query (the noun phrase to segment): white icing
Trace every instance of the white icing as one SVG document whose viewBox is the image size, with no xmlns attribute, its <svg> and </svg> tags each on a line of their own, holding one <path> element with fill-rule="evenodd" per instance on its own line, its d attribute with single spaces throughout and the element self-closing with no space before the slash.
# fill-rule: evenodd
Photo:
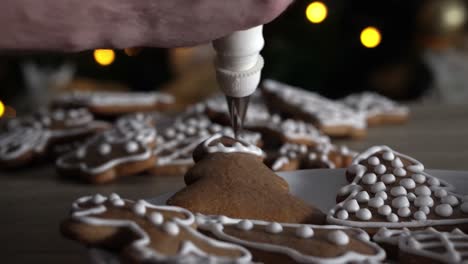
<svg viewBox="0 0 468 264">
<path fill-rule="evenodd" d="M 428 183 L 430 184 L 428 185 L 435 186 L 439 186 L 440 184 L 440 180 L 436 178 L 432 178 L 430 179 L 429 179 Z"/>
<path fill-rule="evenodd" d="M 395 186 L 394 188 L 393 186 L 390 192 L 392 196 L 398 196 L 407 195 L 407 191 L 406 190 L 403 186 Z"/>
<path fill-rule="evenodd" d="M 390 206 L 388 205 L 384 205 L 378 208 L 378 213 L 383 216 L 387 216 L 392 213 L 392 210 Z"/>
<path fill-rule="evenodd" d="M 385 174 L 381 176 L 381 181 L 385 183 L 386 184 L 390 184 L 394 183 L 396 179 L 394 175 L 392 174 Z"/>
<path fill-rule="evenodd" d="M 414 202 L 417 197 L 416 196 L 414 193 L 411 192 L 407 194 L 407 197 L 410 202 Z"/>
<path fill-rule="evenodd" d="M 410 189 L 414 189 L 416 185 L 416 184 L 413 179 L 408 178 L 407 178 L 400 180 L 399 184 L 409 190 Z"/>
<path fill-rule="evenodd" d="M 314 234 L 314 232 L 312 228 L 306 225 L 302 225 L 297 228 L 295 233 L 297 237 L 302 238 L 311 238 Z"/>
<path fill-rule="evenodd" d="M 462 212 L 464 213 L 468 213 L 468 202 L 464 202 L 460 205 L 462 206 L 460 207 Z"/>
<path fill-rule="evenodd" d="M 277 234 L 283 231 L 283 229 L 282 225 L 276 222 L 272 222 L 265 227 L 265 231 L 272 234 Z"/>
<path fill-rule="evenodd" d="M 223 137 L 223 135 L 218 133 L 212 136 L 203 143 L 203 146 L 206 151 L 206 152 L 211 153 L 219 152 L 224 153 L 231 153 L 235 152 L 246 153 L 262 157 L 265 155 L 263 151 L 259 148 L 256 146 L 252 144 L 250 144 L 244 141 L 237 142 L 232 146 L 226 146 L 220 143 L 214 146 L 210 146 L 210 144 L 214 141 Z"/>
<path fill-rule="evenodd" d="M 429 187 L 428 187 L 424 185 L 420 185 L 422 186 L 418 186 L 415 190 L 415 194 L 419 196 L 430 196 L 432 192 Z"/>
<path fill-rule="evenodd" d="M 444 217 L 448 217 L 452 215 L 453 211 L 453 207 L 448 204 L 440 204 L 435 207 L 435 213 L 440 216 Z"/>
<path fill-rule="evenodd" d="M 434 194 L 435 194 L 436 197 L 441 198 L 442 198 L 448 195 L 447 191 L 444 189 L 437 189 Z"/>
<path fill-rule="evenodd" d="M 391 163 L 392 166 L 396 168 L 402 168 L 404 165 L 400 158 L 398 157 L 396 157 Z"/>
<path fill-rule="evenodd" d="M 375 166 L 379 165 L 380 163 L 380 161 L 378 157 L 372 156 L 374 157 L 370 157 L 368 160 L 368 164 Z"/>
<path fill-rule="evenodd" d="M 415 206 L 420 207 L 426 206 L 428 207 L 432 207 L 434 204 L 434 202 L 431 196 L 419 196 L 415 199 L 414 204 Z"/>
<path fill-rule="evenodd" d="M 348 219 L 349 215 L 349 213 L 345 210 L 340 210 L 339 212 L 338 210 L 337 217 L 338 218 L 344 220 Z"/>
<path fill-rule="evenodd" d="M 414 173 L 420 173 L 424 171 L 424 165 L 420 163 L 418 164 L 410 165 L 406 167 L 407 170 Z"/>
<path fill-rule="evenodd" d="M 446 196 L 441 198 L 441 203 L 448 204 L 452 206 L 455 206 L 459 204 L 458 198 L 453 195 L 448 195 Z"/>
<path fill-rule="evenodd" d="M 397 212 L 398 214 L 398 216 L 403 217 L 407 217 L 411 215 L 411 210 L 407 207 L 401 207 L 403 208 L 399 208 Z"/>
<path fill-rule="evenodd" d="M 376 177 L 375 173 L 366 173 L 363 177 L 362 179 L 363 183 L 368 184 L 372 184 L 376 183 L 377 179 L 377 175 Z"/>
<path fill-rule="evenodd" d="M 242 220 L 235 226 L 240 230 L 247 231 L 252 229 L 253 228 L 253 224 L 252 221 L 248 220 Z"/>
<path fill-rule="evenodd" d="M 405 207 L 409 207 L 410 205 L 408 198 L 405 196 L 401 196 L 394 198 L 392 201 L 392 207 L 396 208 L 397 209 Z"/>
<path fill-rule="evenodd" d="M 127 143 L 125 147 L 127 152 L 129 153 L 133 153 L 137 152 L 139 147 L 138 145 L 139 144 L 133 141 L 131 141 Z"/>
<path fill-rule="evenodd" d="M 426 180 L 426 178 L 423 174 L 417 173 L 415 174 L 414 174 L 411 176 L 414 181 L 419 184 L 423 184 Z"/>
<path fill-rule="evenodd" d="M 350 240 L 349 236 L 344 232 L 341 230 L 337 230 L 329 233 L 328 233 L 327 237 L 329 241 L 337 245 L 342 246 L 349 244 Z"/>
<path fill-rule="evenodd" d="M 384 183 L 382 182 L 378 182 L 374 184 L 373 184 L 371 188 L 371 192 L 376 193 L 381 191 L 385 191 L 386 189 L 386 187 Z"/>
<path fill-rule="evenodd" d="M 384 206 L 384 200 L 382 198 L 378 197 L 373 197 L 375 198 L 370 199 L 368 203 L 369 206 L 371 207 L 378 208 L 382 206 L 383 204 Z"/>
<path fill-rule="evenodd" d="M 395 176 L 402 177 L 406 176 L 406 170 L 402 168 L 395 168 L 393 171 L 393 173 Z"/>
<path fill-rule="evenodd" d="M 95 205 L 99 205 L 102 204 L 107 201 L 107 198 L 104 196 L 100 194 L 97 194 L 93 196 L 92 201 Z"/>
<path fill-rule="evenodd" d="M 423 206 L 419 208 L 419 210 L 426 214 L 426 215 L 430 213 L 430 207 L 428 206 Z"/>
<path fill-rule="evenodd" d="M 394 213 L 390 213 L 392 214 L 387 215 L 387 221 L 394 223 L 398 222 L 399 220 L 398 216 Z"/>
<path fill-rule="evenodd" d="M 110 145 L 106 143 L 99 145 L 99 153 L 102 155 L 107 155 L 111 153 L 112 149 L 111 145 Z"/>
<path fill-rule="evenodd" d="M 179 226 L 176 223 L 172 222 L 164 222 L 162 226 L 162 228 L 165 232 L 171 236 L 177 236 L 180 232 Z"/>
<path fill-rule="evenodd" d="M 133 206 L 133 211 L 136 215 L 140 216 L 144 216 L 146 213 L 146 203 L 142 200 L 138 200 Z"/>
<path fill-rule="evenodd" d="M 125 201 L 121 199 L 111 199 L 110 201 L 114 207 L 121 207 L 125 205 Z"/>
<path fill-rule="evenodd" d="M 164 220 L 164 216 L 159 212 L 153 212 L 148 215 L 148 220 L 153 224 L 158 226 L 162 224 L 163 224 Z"/>
<path fill-rule="evenodd" d="M 396 156 L 392 153 L 394 152 L 388 151 L 387 151 L 382 154 L 382 158 L 387 161 L 392 161 L 395 157 Z"/>
<path fill-rule="evenodd" d="M 348 200 L 344 205 L 343 207 L 349 212 L 353 213 L 358 211 L 360 208 L 359 204 L 358 204 L 357 200 L 353 199 L 352 200 Z"/>
<path fill-rule="evenodd" d="M 415 220 L 419 221 L 423 221 L 426 220 L 427 216 L 426 218 L 426 213 L 422 211 L 418 211 L 416 212 L 415 212 L 413 216 Z"/>
<path fill-rule="evenodd" d="M 384 191 L 379 191 L 381 192 L 377 192 L 375 195 L 375 197 L 379 197 L 383 199 L 383 200 L 387 200 L 388 196 L 386 192 Z"/>
<path fill-rule="evenodd" d="M 359 192 L 356 196 L 356 200 L 361 203 L 368 202 L 370 198 L 369 194 L 366 191 L 363 191 Z"/>
<path fill-rule="evenodd" d="M 356 214 L 356 217 L 361 220 L 365 220 L 363 221 L 370 220 L 372 218 L 372 214 L 369 209 L 365 208 L 361 208 L 361 210 L 360 208 Z"/>
<path fill-rule="evenodd" d="M 374 168 L 374 172 L 378 174 L 383 174 L 385 173 L 387 169 L 386 169 L 385 165 L 381 164 L 379 165 L 378 165 Z"/>
<path fill-rule="evenodd" d="M 149 92 L 123 92 L 89 91 L 74 91 L 70 93 L 63 94 L 55 98 L 54 101 L 59 104 L 70 104 L 75 105 L 77 104 L 88 107 L 122 107 L 145 106 L 155 106 L 156 104 L 163 103 L 168 104 L 173 102 L 174 98 L 170 95 L 165 93 Z"/>
</svg>

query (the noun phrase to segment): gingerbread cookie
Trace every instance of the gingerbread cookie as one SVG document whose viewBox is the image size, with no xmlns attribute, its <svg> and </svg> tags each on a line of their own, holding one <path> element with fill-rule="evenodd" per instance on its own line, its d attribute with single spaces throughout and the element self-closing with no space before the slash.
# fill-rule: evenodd
<svg viewBox="0 0 468 264">
<path fill-rule="evenodd" d="M 390 229 L 383 227 L 378 230 L 376 234 L 372 238 L 372 240 L 379 244 L 386 251 L 388 259 L 398 259 L 399 253 L 398 243 L 401 236 L 407 235 L 411 232 L 408 228 L 398 229 Z"/>
<path fill-rule="evenodd" d="M 122 119 L 117 121 L 113 129 L 102 133 L 89 140 L 85 145 L 72 152 L 60 157 L 56 163 L 57 170 L 62 175 L 68 177 L 80 177 L 91 183 L 106 183 L 112 181 L 121 176 L 136 174 L 144 171 L 152 166 L 156 159 L 153 153 L 153 149 L 156 143 L 156 131 L 154 127 L 137 119 Z"/>
<path fill-rule="evenodd" d="M 339 203 L 329 212 L 327 219 L 329 223 L 362 228 L 371 233 L 376 232 L 380 227 L 419 229 L 430 226 L 443 230 L 450 230 L 457 227 L 465 231 L 468 227 L 468 201 L 457 194 L 450 191 L 452 187 L 447 183 L 425 172 L 423 164 L 412 158 L 392 150 L 386 146 L 374 146 L 357 156 L 347 171 L 347 178 L 352 182 L 340 190 L 338 196 Z"/>
<path fill-rule="evenodd" d="M 178 207 L 160 206 L 153 205 L 141 200 L 134 202 L 130 200 L 120 198 L 117 194 L 112 194 L 108 197 L 97 195 L 79 198 L 73 205 L 71 216 L 61 224 L 61 233 L 71 239 L 93 247 L 100 247 L 120 251 L 123 262 L 132 263 L 250 263 L 251 255 L 247 250 L 239 246 L 212 239 L 196 231 L 194 217 L 191 212 Z"/>
<path fill-rule="evenodd" d="M 265 80 L 262 84 L 262 91 L 265 96 L 266 102 L 270 110 L 274 112 L 278 112 L 283 115 L 303 120 L 311 123 L 318 127 L 324 133 L 333 137 L 354 137 L 358 138 L 363 137 L 366 133 L 366 117 L 361 113 L 355 111 L 349 107 L 341 103 L 330 100 L 312 92 L 308 91 L 271 80 Z"/>
<path fill-rule="evenodd" d="M 65 93 L 55 98 L 52 104 L 55 107 L 64 107 L 69 108 L 84 107 L 96 115 L 105 116 L 113 116 L 136 112 L 145 112 L 166 109 L 174 103 L 174 98 L 170 95 L 165 93 L 151 92 L 117 92 L 95 91 L 73 91 L 75 92 Z"/>
<path fill-rule="evenodd" d="M 302 144 L 296 144 L 286 143 L 281 147 L 277 153 L 272 154 L 273 157 L 269 159 L 269 166 L 275 171 L 289 171 L 301 169 L 331 168 L 344 168 L 350 165 L 354 157 L 357 153 L 348 149 L 345 145 L 339 147 L 330 143 L 324 143 L 313 147 Z"/>
<path fill-rule="evenodd" d="M 192 167 L 194 163 L 192 154 L 196 146 L 215 133 L 222 132 L 233 136 L 233 132 L 230 127 L 226 127 L 213 123 L 206 117 L 202 115 L 189 115 L 177 120 L 174 125 L 165 130 L 158 138 L 158 144 L 153 153 L 158 157 L 156 162 L 153 167 L 149 170 L 149 174 L 160 176 L 183 176 L 187 170 Z M 261 145 L 261 134 L 246 131 L 240 136 L 255 145 Z"/>
<path fill-rule="evenodd" d="M 203 143 L 198 150 L 196 158 L 197 162 L 187 173 L 184 178 L 187 186 L 168 199 L 168 204 L 184 207 L 194 212 L 199 212 L 204 214 L 225 215 L 232 217 L 296 223 L 312 223 L 321 224 L 324 220 L 324 216 L 319 210 L 290 194 L 286 181 L 275 174 L 261 162 L 263 152 L 251 144 L 230 139 L 224 139 L 218 135 L 214 135 Z"/>
<path fill-rule="evenodd" d="M 94 120 L 93 116 L 86 109 L 74 109 L 70 110 L 58 109 L 50 112 L 42 110 L 30 116 L 11 120 L 5 125 L 4 129 L 0 134 L 0 167 L 7 167 L 9 168 L 21 166 L 44 158 L 52 147 L 58 144 L 70 143 L 76 140 L 82 140 L 108 128 L 108 124 L 104 122 Z"/>
<path fill-rule="evenodd" d="M 212 216 L 196 215 L 198 228 L 214 238 L 243 246 L 250 250 L 253 256 L 253 260 L 263 263 L 373 263 L 385 260 L 385 252 L 377 245 L 369 241 L 369 237 L 363 230 L 336 226 L 309 225 L 273 222 L 243 219 L 232 219 L 225 216 Z"/>
<path fill-rule="evenodd" d="M 409 108 L 398 104 L 397 102 L 393 101 L 388 98 L 373 92 L 364 92 L 359 94 L 352 94 L 344 98 L 342 102 L 357 112 L 363 113 L 366 117 L 368 125 L 393 124 L 399 124 L 403 123 L 407 121 L 409 117 Z"/>
</svg>

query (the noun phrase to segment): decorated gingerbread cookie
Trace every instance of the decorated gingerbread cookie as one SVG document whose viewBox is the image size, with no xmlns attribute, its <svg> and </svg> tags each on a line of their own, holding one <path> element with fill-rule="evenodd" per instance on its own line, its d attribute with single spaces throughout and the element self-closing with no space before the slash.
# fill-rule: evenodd
<svg viewBox="0 0 468 264">
<path fill-rule="evenodd" d="M 66 154 L 57 160 L 56 165 L 58 172 L 65 177 L 80 177 L 91 183 L 105 183 L 115 180 L 117 177 L 136 174 L 144 171 L 153 166 L 156 159 L 153 153 L 153 149 L 156 143 L 156 131 L 154 127 L 138 119 L 122 119 L 117 121 L 113 129 L 104 132 L 92 138 L 83 146 L 72 152 Z"/>
<path fill-rule="evenodd" d="M 325 143 L 315 146 L 309 146 L 302 144 L 296 144 L 286 143 L 281 147 L 277 153 L 270 154 L 272 156 L 269 160 L 269 166 L 275 171 L 289 171 L 301 169 L 330 168 L 344 168 L 351 164 L 352 159 L 357 153 L 348 149 L 345 145 L 339 147 L 330 143 Z"/>
<path fill-rule="evenodd" d="M 269 108 L 273 112 L 277 112 L 283 115 L 300 119 L 315 125 L 324 133 L 333 137 L 363 137 L 366 133 L 366 117 L 361 113 L 355 111 L 342 103 L 330 100 L 312 92 L 308 91 L 271 80 L 265 80 L 262 84 L 262 90 Z"/>
<path fill-rule="evenodd" d="M 227 242 L 244 246 L 252 252 L 253 260 L 262 263 L 376 263 L 384 260 L 385 252 L 377 245 L 369 241 L 369 236 L 362 230 L 338 226 L 293 224 L 243 219 L 234 219 L 224 216 L 212 216 L 196 215 L 198 228 L 214 238 Z"/>
<path fill-rule="evenodd" d="M 450 190 L 451 186 L 447 183 L 425 172 L 423 164 L 412 158 L 392 150 L 386 146 L 374 146 L 357 156 L 347 171 L 347 177 L 351 183 L 340 190 L 338 196 L 339 203 L 328 213 L 328 223 L 363 228 L 372 233 L 376 232 L 380 227 L 419 229 L 431 226 L 441 230 L 451 230 L 456 227 L 466 231 L 468 227 L 468 201 Z"/>
<path fill-rule="evenodd" d="M 94 120 L 93 116 L 86 109 L 73 109 L 71 110 L 57 109 L 51 112 L 42 110 L 30 116 L 11 120 L 5 125 L 3 130 L 0 134 L 0 167 L 18 167 L 36 161 L 43 159 L 56 144 L 67 144 L 77 140 L 82 140 L 108 128 L 108 124 L 104 122 Z"/>
<path fill-rule="evenodd" d="M 112 194 L 108 197 L 97 195 L 79 198 L 73 205 L 71 216 L 62 223 L 61 228 L 62 234 L 69 238 L 90 246 L 115 250 L 121 253 L 122 262 L 129 263 L 251 263 L 251 255 L 247 250 L 240 246 L 215 240 L 200 233 L 195 229 L 195 219 L 191 212 L 178 207 L 162 206 L 156 206 L 141 200 L 135 202 L 130 200 L 120 198 L 118 194 Z"/>
<path fill-rule="evenodd" d="M 399 124 L 403 123 L 407 121 L 409 116 L 409 110 L 407 107 L 400 105 L 396 102 L 391 100 L 388 98 L 373 92 L 365 92 L 358 94 L 353 94 L 346 97 L 341 101 L 351 108 L 358 112 L 362 113 L 366 116 L 368 125 L 391 124 Z"/>
<path fill-rule="evenodd" d="M 286 181 L 275 174 L 262 163 L 263 151 L 251 144 L 215 135 L 202 143 L 197 150 L 195 157 L 197 163 L 187 173 L 184 178 L 187 186 L 168 199 L 168 204 L 184 207 L 194 212 L 199 212 L 204 214 L 225 215 L 238 218 L 258 219 L 272 221 L 298 223 L 311 223 L 322 224 L 325 216 L 316 208 L 290 194 Z"/>
<path fill-rule="evenodd" d="M 232 128 L 213 123 L 206 117 L 202 115 L 189 115 L 177 120 L 174 125 L 165 130 L 158 138 L 158 144 L 154 151 L 157 159 L 154 165 L 149 171 L 150 174 L 160 176 L 180 176 L 184 175 L 186 171 L 194 165 L 192 154 L 196 146 L 212 135 L 220 132 L 233 135 Z M 247 131 L 243 131 L 241 137 L 255 145 L 259 145 L 262 143 L 260 134 Z"/>
<path fill-rule="evenodd" d="M 136 112 L 145 112 L 166 109 L 174 103 L 174 98 L 169 94 L 154 92 L 116 92 L 94 91 L 76 91 L 74 92 L 66 93 L 56 97 L 52 103 L 54 107 L 64 107 L 69 108 L 82 107 L 87 108 L 94 114 L 102 116 L 113 116 Z"/>
</svg>

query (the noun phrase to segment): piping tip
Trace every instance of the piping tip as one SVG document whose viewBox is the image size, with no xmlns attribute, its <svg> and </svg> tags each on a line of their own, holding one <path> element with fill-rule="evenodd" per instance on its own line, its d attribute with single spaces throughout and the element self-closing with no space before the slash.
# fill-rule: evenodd
<svg viewBox="0 0 468 264">
<path fill-rule="evenodd" d="M 236 97 L 226 96 L 231 121 L 231 125 L 233 129 L 235 138 L 238 139 L 240 134 L 242 133 L 244 121 L 247 111 L 250 98 L 250 96 L 242 97 Z"/>
</svg>

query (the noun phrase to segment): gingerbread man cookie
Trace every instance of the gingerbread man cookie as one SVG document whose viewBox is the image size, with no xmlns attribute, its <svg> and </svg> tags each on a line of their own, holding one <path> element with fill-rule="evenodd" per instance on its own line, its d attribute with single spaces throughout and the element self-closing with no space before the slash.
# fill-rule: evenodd
<svg viewBox="0 0 468 264">
<path fill-rule="evenodd" d="M 86 109 L 73 109 L 71 110 L 57 109 L 51 112 L 42 110 L 30 116 L 11 120 L 5 125 L 4 129 L 0 134 L 0 167 L 7 167 L 9 168 L 21 166 L 45 158 L 51 148 L 57 144 L 70 143 L 76 140 L 82 140 L 108 128 L 108 124 L 104 122 L 94 120 L 93 116 Z"/>
<path fill-rule="evenodd" d="M 75 92 L 65 93 L 55 98 L 52 104 L 56 107 L 64 107 L 69 108 L 84 107 L 96 115 L 107 116 L 113 116 L 136 112 L 145 112 L 166 109 L 174 103 L 174 98 L 170 95 L 165 93 L 151 92 L 117 92 L 95 91 L 73 91 Z"/>
<path fill-rule="evenodd" d="M 366 117 L 367 121 L 367 124 L 371 126 L 375 125 L 386 124 L 399 124 L 403 123 L 407 121 L 409 117 L 409 111 L 408 107 L 402 106 L 386 97 L 373 92 L 364 92 L 359 94 L 352 94 L 344 98 L 342 102 L 357 112 L 363 113 Z"/>
<path fill-rule="evenodd" d="M 122 119 L 117 121 L 113 129 L 102 133 L 92 138 L 83 146 L 72 152 L 60 157 L 56 163 L 57 170 L 62 175 L 68 177 L 80 177 L 91 183 L 106 183 L 112 181 L 121 176 L 136 174 L 144 171 L 153 166 L 156 159 L 153 153 L 153 149 L 156 143 L 156 131 L 154 127 L 137 119 Z"/>
<path fill-rule="evenodd" d="M 187 186 L 168 199 L 168 204 L 184 207 L 194 212 L 199 212 L 204 214 L 225 215 L 232 217 L 296 223 L 312 223 L 321 224 L 324 220 L 323 214 L 316 208 L 290 194 L 286 181 L 275 174 L 262 163 L 263 151 L 251 144 L 215 135 L 208 139 L 198 148 L 195 158 L 197 162 L 187 173 L 184 178 Z"/>
<path fill-rule="evenodd" d="M 153 205 L 141 200 L 135 202 L 130 200 L 120 198 L 118 194 L 112 194 L 108 197 L 97 195 L 79 198 L 73 205 L 71 216 L 61 224 L 62 234 L 69 238 L 90 246 L 111 249 L 119 251 L 123 261 L 133 263 L 251 263 L 251 255 L 247 250 L 239 246 L 215 240 L 200 233 L 194 229 L 195 219 L 191 212 L 178 207 L 162 206 Z"/>
<path fill-rule="evenodd" d="M 223 216 L 211 216 L 197 215 L 198 228 L 214 238 L 227 242 L 237 244 L 245 247 L 253 253 L 253 260 L 263 263 L 360 263 L 364 262 L 371 263 L 379 262 L 385 260 L 385 252 L 377 245 L 369 241 L 369 236 L 362 230 L 338 226 L 293 224 L 243 219 L 234 219 Z"/>
<path fill-rule="evenodd" d="M 358 138 L 363 137 L 366 133 L 366 117 L 361 113 L 355 111 L 349 107 L 341 103 L 330 100 L 312 92 L 308 91 L 271 80 L 265 80 L 262 84 L 262 90 L 269 108 L 272 112 L 278 112 L 283 115 L 300 119 L 315 125 L 324 133 L 333 137 L 354 137 Z"/>
<path fill-rule="evenodd" d="M 431 226 L 441 230 L 450 230 L 457 227 L 465 231 L 468 227 L 468 200 L 449 190 L 453 188 L 447 183 L 425 172 L 423 164 L 412 158 L 392 150 L 386 146 L 374 146 L 357 156 L 347 171 L 347 178 L 352 182 L 340 190 L 338 196 L 339 203 L 328 213 L 328 223 L 363 228 L 372 234 L 382 227 L 418 229 Z"/>
</svg>

